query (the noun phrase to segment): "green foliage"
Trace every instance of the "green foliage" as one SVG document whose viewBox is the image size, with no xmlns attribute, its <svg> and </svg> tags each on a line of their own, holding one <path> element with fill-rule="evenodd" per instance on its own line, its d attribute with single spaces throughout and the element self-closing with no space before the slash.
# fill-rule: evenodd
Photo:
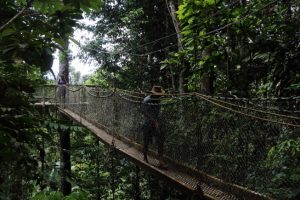
<svg viewBox="0 0 300 200">
<path fill-rule="evenodd" d="M 35 200 L 59 200 L 64 199 L 63 194 L 59 192 L 50 192 L 48 195 L 46 192 L 42 192 L 37 194 L 32 198 L 30 199 Z"/>
<path fill-rule="evenodd" d="M 52 66 L 53 58 L 52 54 L 55 49 L 65 45 L 65 40 L 73 31 L 78 19 L 82 19 L 83 10 L 89 10 L 98 6 L 100 1 L 95 1 L 87 0 L 81 1 L 39 0 L 31 1 L 19 0 L 15 1 L 9 0 L 4 0 L 0 2 L 0 22 L 1 26 L 0 35 L 0 142 L 0 160 L 1 164 L 0 169 L 1 173 L 0 178 L 0 198 L 11 199 L 28 199 L 29 194 L 38 188 L 42 189 L 50 185 L 50 188 L 56 190 L 58 186 L 56 163 L 58 159 L 58 155 L 53 150 L 54 139 L 58 139 L 51 131 L 55 132 L 61 130 L 79 131 L 80 127 L 74 127 L 70 128 L 69 124 L 59 122 L 49 119 L 46 121 L 41 114 L 31 105 L 32 101 L 32 94 L 38 86 L 45 83 L 41 78 Z M 73 198 L 76 199 L 75 193 Z"/>
<path fill-rule="evenodd" d="M 88 200 L 89 194 L 85 192 L 81 191 L 76 191 L 67 196 L 63 196 L 63 194 L 59 192 L 41 192 L 37 194 L 33 197 L 32 196 L 31 200 Z"/>
<path fill-rule="evenodd" d="M 91 19 L 97 19 L 97 26 L 93 27 L 85 27 L 94 33 L 95 37 L 84 49 L 84 58 L 93 57 L 99 64 L 101 69 L 91 79 L 88 83 L 95 82 L 97 78 L 100 85 L 112 84 L 111 77 L 113 73 L 115 79 L 113 83 L 120 88 L 146 90 L 154 83 L 165 85 L 169 82 L 164 79 L 169 69 L 160 70 L 160 61 L 165 59 L 167 55 L 164 51 L 156 51 L 172 44 L 176 44 L 176 40 L 174 37 L 168 38 L 149 45 L 140 46 L 174 32 L 171 18 L 166 17 L 165 1 L 119 1 L 107 0 L 105 7 L 90 14 Z M 155 51 L 148 56 L 138 56 L 142 53 Z M 109 48 L 106 47 L 109 43 Z M 170 50 L 175 48 L 170 47 Z"/>
<path fill-rule="evenodd" d="M 271 177 L 269 188 L 268 192 L 275 194 L 280 198 L 297 199 L 300 195 L 300 191 L 298 186 L 300 181 L 300 139 L 299 138 L 295 139 L 291 139 L 285 140 L 274 146 L 269 150 L 267 159 L 266 160 L 266 164 L 267 169 L 272 171 L 273 177 Z"/>
<path fill-rule="evenodd" d="M 37 86 L 44 83 L 39 77 L 51 68 L 53 59 L 52 54 L 55 48 L 65 47 L 67 39 L 72 33 L 83 13 L 87 11 L 92 19 L 98 19 L 96 27 L 85 27 L 95 32 L 95 39 L 86 46 L 85 57 L 93 56 L 102 66 L 86 83 L 108 87 L 114 83 L 117 87 L 144 91 L 148 90 L 151 84 L 162 84 L 164 88 L 178 89 L 178 84 L 174 82 L 182 72 L 186 89 L 197 92 L 205 87 L 205 78 L 210 77 L 217 93 L 226 93 L 231 92 L 240 96 L 286 96 L 299 94 L 299 11 L 299 1 L 276 1 L 265 7 L 270 1 L 242 1 L 234 4 L 230 1 L 196 0 L 183 0 L 178 8 L 177 16 L 180 21 L 183 50 L 177 51 L 173 23 L 166 9 L 165 1 L 121 1 L 107 0 L 104 7 L 99 7 L 103 1 L 85 0 L 52 1 L 44 0 L 35 0 L 31 5 L 25 0 L 5 0 L 0 2 L 0 24 L 4 27 L 0 32 L 0 117 L 1 181 L 0 197 L 20 199 L 21 195 L 15 189 L 23 190 L 25 195 L 45 189 L 57 191 L 59 184 L 58 153 L 56 143 L 60 131 L 70 131 L 73 137 L 72 144 L 72 177 L 70 181 L 75 188 L 82 188 L 89 192 L 76 191 L 64 198 L 61 193 L 45 191 L 35 195 L 32 199 L 83 199 L 99 197 L 103 199 L 130 199 L 134 196 L 132 183 L 136 176 L 133 165 L 118 157 L 94 140 L 87 131 L 66 121 L 61 121 L 50 117 L 46 120 L 29 106 L 30 95 Z M 225 180 L 239 183 L 260 192 L 283 199 L 299 199 L 299 136 L 293 138 L 291 132 L 253 121 L 244 122 L 235 115 L 208 108 L 208 105 L 195 105 L 190 116 L 177 116 L 167 123 L 174 132 L 170 133 L 167 145 L 178 144 L 177 149 L 183 149 L 181 154 L 173 156 Z M 141 172 L 142 198 L 151 199 L 149 181 L 146 173 Z M 239 128 L 233 130 L 222 124 L 238 123 Z M 276 130 L 270 135 L 265 136 L 265 127 Z M 4 25 L 19 13 L 21 14 L 9 24 Z M 196 158 L 189 154 L 197 155 L 200 150 L 204 154 Z M 194 113 L 197 107 L 205 114 Z M 181 126 L 197 120 L 188 127 Z M 182 103 L 182 109 L 189 106 Z M 266 142 L 260 148 L 261 140 Z M 23 7 L 27 7 L 24 12 L 20 13 Z M 173 113 L 178 112 L 174 106 Z"/>
<path fill-rule="evenodd" d="M 82 10 L 89 11 L 101 5 L 101 1 L 86 0 L 82 1 L 72 0 L 74 1 L 65 1 L 55 0 L 51 1 L 45 0 L 41 0 L 33 1 L 33 6 L 26 1 L 21 0 L 16 2 L 7 0 L 0 3 L 1 18 L 2 24 L 8 21 L 21 10 L 19 6 L 24 6 L 28 8 L 17 18 L 10 24 L 4 26 L 0 33 L 0 57 L 1 61 L 9 62 L 21 59 L 28 64 L 40 67 L 43 72 L 47 71 L 51 68 L 53 60 L 52 54 L 55 48 L 66 45 L 62 38 L 67 37 L 73 32 L 73 28 L 77 25 L 77 20 L 82 19 Z"/>
<path fill-rule="evenodd" d="M 229 2 L 205 1 L 183 1 L 177 12 L 181 24 L 185 53 L 185 60 L 190 63 L 191 67 L 185 78 L 190 80 L 187 86 L 192 89 L 190 85 L 199 80 L 194 78 L 196 73 L 203 80 L 207 71 L 214 71 L 214 82 L 216 82 L 216 90 L 222 92 L 232 91 L 239 96 L 262 95 L 286 96 L 291 95 L 298 94 L 297 85 L 299 81 L 297 77 L 299 70 L 297 66 L 299 62 L 299 50 L 295 44 L 299 42 L 299 37 L 296 27 L 299 27 L 299 13 L 293 8 L 299 8 L 299 2 L 290 2 L 286 4 L 279 2 L 271 3 L 267 7 L 268 1 L 255 1 L 232 4 Z M 257 92 L 262 85 L 272 85 L 266 90 Z M 178 58 L 176 62 L 181 62 Z"/>
</svg>

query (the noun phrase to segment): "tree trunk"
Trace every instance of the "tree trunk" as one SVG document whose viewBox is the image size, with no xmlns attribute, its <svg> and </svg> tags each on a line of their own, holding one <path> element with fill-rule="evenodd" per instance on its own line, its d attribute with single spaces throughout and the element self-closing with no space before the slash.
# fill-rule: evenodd
<svg viewBox="0 0 300 200">
<path fill-rule="evenodd" d="M 69 130 L 64 130 L 60 132 L 60 159 L 61 179 L 61 183 L 60 188 L 61 192 L 65 195 L 67 195 L 71 193 L 71 183 L 66 180 L 70 177 L 71 173 L 71 169 L 70 148 L 70 134 Z M 69 82 L 69 66 L 68 47 L 68 43 L 67 39 L 65 39 L 66 43 L 63 49 L 65 49 L 65 52 L 60 52 L 59 67 L 59 73 L 62 73 L 65 77 L 67 82 Z"/>
<path fill-rule="evenodd" d="M 68 51 L 69 43 L 66 38 L 66 43 L 64 47 L 62 48 L 66 51 L 64 52 L 60 51 L 59 62 L 59 73 L 64 75 L 65 78 L 68 83 L 69 81 L 69 58 Z"/>
<path fill-rule="evenodd" d="M 13 180 L 13 185 L 12 183 L 11 191 L 10 191 L 12 195 L 11 198 L 11 200 L 17 200 L 22 199 L 23 193 L 22 176 L 20 174 L 16 174 L 18 175 L 14 176 L 15 180 Z"/>
<path fill-rule="evenodd" d="M 96 193 L 96 200 L 101 200 L 100 187 L 101 189 L 100 179 L 100 175 L 99 177 L 100 171 L 100 160 L 98 152 L 96 155 L 96 181 L 95 179 L 96 183 L 97 190 Z M 96 144 L 98 151 L 99 149 L 99 145 L 100 147 L 99 140 L 100 139 L 96 139 Z"/>
<path fill-rule="evenodd" d="M 171 79 L 171 87 L 173 92 L 177 91 L 176 90 L 175 79 L 175 75 L 174 70 L 172 64 L 169 69 L 171 71 L 169 71 Z M 169 27 L 169 14 L 167 13 L 169 13 L 168 11 L 165 15 L 165 32 L 168 33 Z M 167 58 L 169 53 L 168 49 L 166 49 L 165 54 L 165 58 Z M 165 5 L 168 6 L 168 4 Z"/>
<path fill-rule="evenodd" d="M 203 75 L 202 74 L 201 81 L 201 92 L 207 94 L 211 95 L 215 92 L 214 91 L 215 73 L 213 69 L 207 69 Z M 211 52 L 212 51 L 208 48 L 205 48 L 202 53 L 202 57 L 209 56 L 210 56 Z"/>
<path fill-rule="evenodd" d="M 167 0 L 168 6 L 170 10 L 169 11 L 172 18 L 173 23 L 175 30 L 177 34 L 177 40 L 178 46 L 178 50 L 183 50 L 183 46 L 181 41 L 182 37 L 183 36 L 179 33 L 181 32 L 179 23 L 176 16 L 176 10 L 177 12 L 174 1 L 172 0 Z"/>
<path fill-rule="evenodd" d="M 177 19 L 176 14 L 176 7 L 174 1 L 175 0 L 166 0 L 169 11 L 172 19 L 175 30 L 177 34 L 177 41 L 178 49 L 179 51 L 183 50 L 183 46 L 181 40 L 182 42 L 182 36 L 180 32 L 181 32 L 180 27 L 180 25 Z M 185 70 L 184 62 L 181 64 L 183 65 L 183 69 L 180 70 L 178 84 L 178 89 L 179 93 L 183 93 L 185 92 L 184 87 L 184 73 L 186 69 Z"/>
<path fill-rule="evenodd" d="M 61 178 L 61 185 L 60 189 L 61 191 L 65 196 L 71 193 L 71 183 L 66 180 L 70 177 L 71 173 L 71 168 L 70 149 L 70 134 L 69 130 L 65 130 L 60 132 L 60 145 L 61 149 L 60 156 L 61 157 L 60 160 Z"/>
<path fill-rule="evenodd" d="M 133 185 L 134 191 L 134 200 L 138 200 L 142 199 L 140 197 L 141 193 L 140 188 L 140 170 L 139 166 L 136 165 L 135 170 L 135 176 Z"/>
</svg>

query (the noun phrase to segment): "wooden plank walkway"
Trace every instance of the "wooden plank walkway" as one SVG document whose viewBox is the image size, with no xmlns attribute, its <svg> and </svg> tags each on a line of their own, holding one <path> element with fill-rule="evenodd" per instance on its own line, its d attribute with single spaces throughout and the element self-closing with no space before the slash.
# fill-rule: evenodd
<svg viewBox="0 0 300 200">
<path fill-rule="evenodd" d="M 228 200 L 226 199 L 234 200 L 239 199 L 264 200 L 271 199 L 262 195 L 236 185 L 226 183 L 219 179 L 189 168 L 182 170 L 186 167 L 179 166 L 178 164 L 168 162 L 168 170 L 164 170 L 157 168 L 158 160 L 152 155 L 148 156 L 149 163 L 144 162 L 142 153 L 137 144 L 128 140 L 127 141 L 119 137 L 115 137 L 105 131 L 101 125 L 83 118 L 83 117 L 68 109 L 59 109 L 61 112 L 90 130 L 92 132 L 106 145 L 112 145 L 113 140 L 115 149 L 118 153 L 132 161 L 144 169 L 167 181 L 172 184 L 180 190 L 199 199 L 216 199 Z"/>
</svg>

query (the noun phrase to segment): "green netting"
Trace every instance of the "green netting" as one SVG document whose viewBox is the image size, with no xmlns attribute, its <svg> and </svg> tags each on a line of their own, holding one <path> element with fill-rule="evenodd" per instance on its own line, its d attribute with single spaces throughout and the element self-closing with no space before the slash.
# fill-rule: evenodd
<svg viewBox="0 0 300 200">
<path fill-rule="evenodd" d="M 227 182 L 239 185 L 274 198 L 280 199 L 289 196 L 293 198 L 299 195 L 300 173 L 299 163 L 300 147 L 300 122 L 299 116 L 300 98 L 246 99 L 215 97 L 211 97 L 195 93 L 179 95 L 166 95 L 160 101 L 161 106 L 160 121 L 162 130 L 166 137 L 165 145 L 165 156 L 174 161 L 189 168 L 198 170 L 219 178 Z M 142 145 L 143 143 L 142 128 L 145 118 L 141 109 L 144 94 L 120 90 L 105 89 L 96 87 L 69 86 L 67 90 L 65 103 L 59 102 L 66 108 L 97 124 L 104 126 L 109 133 L 123 136 Z M 156 151 L 155 137 L 151 144 L 152 150 Z"/>
</svg>

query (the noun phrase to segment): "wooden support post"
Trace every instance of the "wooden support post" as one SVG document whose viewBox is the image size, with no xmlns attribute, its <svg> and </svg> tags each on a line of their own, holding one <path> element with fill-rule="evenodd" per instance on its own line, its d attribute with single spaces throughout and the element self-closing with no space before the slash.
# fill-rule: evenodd
<svg viewBox="0 0 300 200">
<path fill-rule="evenodd" d="M 94 199 L 99 200 L 101 200 L 100 187 L 100 175 L 99 177 L 100 171 L 100 162 L 99 155 L 100 154 L 96 153 L 96 185 L 97 189 L 96 194 L 96 198 Z M 99 139 L 96 139 L 97 150 L 99 150 Z"/>
<path fill-rule="evenodd" d="M 45 86 L 43 86 L 42 89 L 42 103 L 44 109 L 45 106 Z"/>
<path fill-rule="evenodd" d="M 200 180 L 197 184 L 197 185 L 194 196 L 195 196 L 194 199 L 196 198 L 197 199 L 205 199 L 203 191 L 201 187 L 201 182 Z"/>
<path fill-rule="evenodd" d="M 70 146 L 70 131 L 68 130 L 62 130 L 60 133 L 60 164 L 61 182 L 60 189 L 61 191 L 65 196 L 71 193 L 71 183 L 67 180 L 71 175 L 71 165 Z M 64 116 L 61 116 L 62 120 Z"/>
<path fill-rule="evenodd" d="M 140 169 L 138 165 L 136 165 L 135 168 L 135 175 L 133 184 L 134 192 L 133 196 L 134 200 L 138 200 L 142 199 L 140 197 L 141 192 L 140 189 Z"/>
</svg>

